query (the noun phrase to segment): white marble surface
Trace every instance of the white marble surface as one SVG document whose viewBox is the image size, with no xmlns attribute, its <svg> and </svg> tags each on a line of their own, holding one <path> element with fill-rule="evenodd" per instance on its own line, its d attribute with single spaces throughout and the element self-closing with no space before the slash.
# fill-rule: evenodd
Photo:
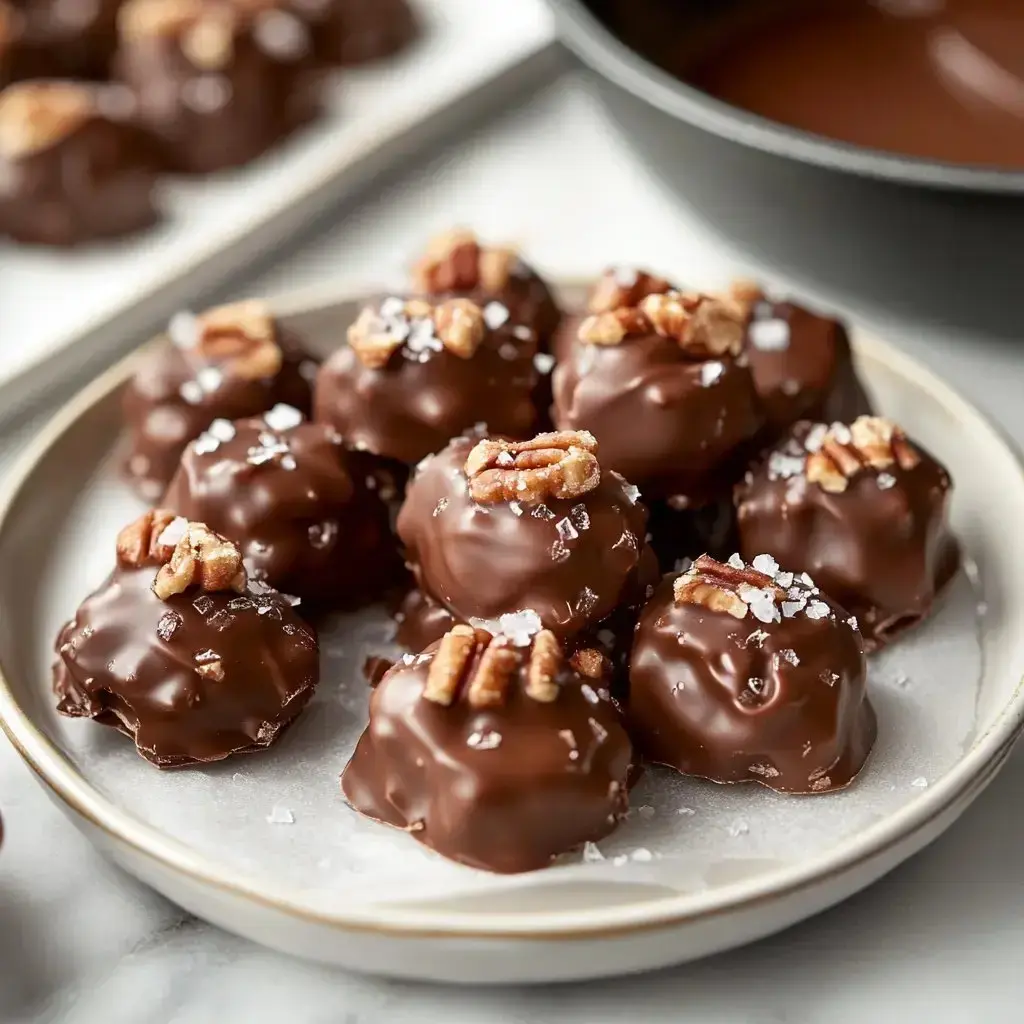
<svg viewBox="0 0 1024 1024">
<path fill-rule="evenodd" d="M 1020 1019 L 1019 963 L 1024 953 L 1024 889 L 1019 880 L 1019 851 L 1024 845 L 1024 750 L 955 827 L 929 850 L 840 908 L 753 947 L 659 974 L 592 985 L 520 990 L 467 991 L 368 979 L 295 962 L 213 929 L 176 909 L 102 860 L 49 801 L 8 746 L 0 740 L 0 801 L 7 831 L 0 859 L 0 1020 L 119 1024 L 197 1024 L 230 1021 L 325 1024 L 530 1022 L 534 1024 L 588 1024 L 632 1018 L 645 1024 L 686 1021 L 732 1024 L 853 1024 L 871 1020 L 1001 1022 Z M 711 283 L 736 270 L 768 271 L 739 260 L 699 215 L 663 192 L 616 137 L 584 85 L 571 75 L 458 146 L 437 155 L 348 210 L 245 291 L 289 287 L 342 275 L 372 276 L 399 263 L 431 231 L 456 222 L 471 223 L 487 236 L 514 237 L 550 272 L 585 272 L 612 260 L 641 260 L 695 283 Z M 919 328 L 886 312 L 885 289 L 819 296 L 851 309 L 935 365 L 1019 439 L 1024 441 L 1023 365 L 1017 347 L 1004 341 Z M 18 447 L 15 434 L 3 441 L 8 453 Z"/>
</svg>

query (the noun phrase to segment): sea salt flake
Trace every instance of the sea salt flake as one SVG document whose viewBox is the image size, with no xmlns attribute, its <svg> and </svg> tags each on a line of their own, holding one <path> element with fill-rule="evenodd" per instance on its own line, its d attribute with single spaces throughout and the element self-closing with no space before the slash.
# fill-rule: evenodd
<svg viewBox="0 0 1024 1024">
<path fill-rule="evenodd" d="M 228 420 L 221 418 L 216 418 L 207 429 L 206 433 L 220 442 L 226 442 L 230 441 L 235 437 L 236 431 L 234 425 Z"/>
<path fill-rule="evenodd" d="M 677 809 L 676 813 L 683 816 L 691 816 L 695 815 L 696 811 L 692 808 L 684 806 Z"/>
<path fill-rule="evenodd" d="M 218 367 L 208 366 L 200 369 L 196 375 L 196 381 L 205 393 L 211 393 L 217 390 L 221 385 L 223 381 L 223 373 Z"/>
<path fill-rule="evenodd" d="M 516 517 L 521 517 L 523 512 L 522 507 L 520 503 L 516 501 L 512 501 L 508 503 L 510 509 Z"/>
<path fill-rule="evenodd" d="M 845 620 L 848 625 L 849 625 L 852 630 L 857 631 L 859 630 L 859 626 L 857 618 L 855 616 L 851 616 Z"/>
<path fill-rule="evenodd" d="M 269 815 L 266 816 L 266 821 L 271 824 L 292 824 L 296 821 L 294 815 L 290 809 L 280 806 L 274 806 Z"/>
<path fill-rule="evenodd" d="M 197 405 L 202 403 L 204 396 L 203 390 L 197 382 L 191 380 L 183 383 L 179 389 L 179 394 L 184 401 L 192 405 Z"/>
<path fill-rule="evenodd" d="M 808 618 L 816 620 L 825 618 L 830 615 L 830 607 L 825 603 L 818 600 L 811 600 L 806 609 L 806 614 Z"/>
<path fill-rule="evenodd" d="M 228 628 L 234 620 L 235 617 L 224 609 L 220 609 L 206 620 L 206 625 L 214 629 L 219 632 L 222 632 Z"/>
<path fill-rule="evenodd" d="M 570 509 L 570 519 L 575 527 L 580 531 L 584 531 L 590 528 L 591 523 L 589 513 L 585 505 L 581 504 L 577 504 Z"/>
<path fill-rule="evenodd" d="M 230 600 L 227 606 L 230 611 L 242 611 L 252 609 L 254 605 L 253 601 L 245 597 L 238 597 Z"/>
<path fill-rule="evenodd" d="M 167 611 L 161 617 L 158 622 L 156 631 L 158 636 L 162 641 L 167 642 L 171 640 L 178 628 L 182 625 L 183 619 L 178 613 L 171 611 Z"/>
<path fill-rule="evenodd" d="M 263 415 L 264 423 L 274 431 L 283 432 L 298 426 L 303 422 L 303 416 L 299 410 L 289 405 L 279 402 Z"/>
<path fill-rule="evenodd" d="M 764 679 L 759 677 L 750 677 L 747 681 L 747 688 L 754 694 L 759 696 L 764 692 L 766 684 Z"/>
<path fill-rule="evenodd" d="M 485 323 L 491 330 L 495 330 L 499 328 L 509 320 L 510 314 L 508 308 L 501 303 L 496 301 L 492 301 L 485 306 L 483 310 L 483 315 Z"/>
<path fill-rule="evenodd" d="M 293 455 L 289 454 L 281 456 L 280 463 L 281 467 L 287 471 L 294 471 L 297 467 L 297 463 Z"/>
<path fill-rule="evenodd" d="M 556 529 L 558 533 L 559 537 L 562 541 L 570 541 L 578 538 L 579 533 L 568 518 L 564 518 L 556 523 Z"/>
<path fill-rule="evenodd" d="M 767 554 L 759 554 L 753 559 L 752 566 L 755 570 L 764 574 L 774 579 L 779 570 L 779 565 L 773 557 Z"/>
<path fill-rule="evenodd" d="M 769 588 L 759 589 L 745 584 L 740 586 L 738 593 L 741 599 L 747 604 L 755 618 L 767 624 L 781 621 L 779 609 L 775 602 L 775 595 L 773 590 Z"/>
<path fill-rule="evenodd" d="M 597 692 L 587 683 L 583 683 L 581 686 L 581 692 L 586 700 L 590 703 L 595 705 L 600 702 L 600 698 Z"/>
<path fill-rule="evenodd" d="M 896 482 L 896 478 L 892 474 L 885 472 L 880 472 L 876 478 L 876 484 L 880 490 L 888 490 L 895 486 Z"/>
<path fill-rule="evenodd" d="M 219 448 L 220 442 L 207 432 L 202 434 L 194 441 L 192 446 L 195 453 L 199 455 L 212 454 Z"/>
<path fill-rule="evenodd" d="M 763 778 L 775 778 L 781 773 L 773 766 L 766 763 L 755 763 L 748 766 L 748 771 L 753 774 Z"/>
<path fill-rule="evenodd" d="M 166 526 L 157 539 L 157 544 L 161 546 L 175 547 L 184 535 L 188 525 L 188 520 L 184 517 L 179 516 L 175 518 Z"/>
<path fill-rule="evenodd" d="M 571 552 L 562 540 L 558 539 L 552 545 L 550 551 L 550 555 L 553 561 L 557 564 L 561 564 L 569 559 Z"/>
<path fill-rule="evenodd" d="M 608 731 L 598 722 L 592 718 L 588 718 L 588 723 L 595 738 L 598 743 L 602 743 L 608 736 Z"/>
<path fill-rule="evenodd" d="M 800 659 L 794 650 L 790 648 L 784 648 L 779 653 L 780 657 L 787 662 L 795 667 L 800 664 Z"/>
<path fill-rule="evenodd" d="M 828 427 L 824 424 L 815 424 L 808 432 L 804 439 L 803 444 L 806 451 L 810 453 L 814 453 L 819 451 L 828 432 Z"/>
<path fill-rule="evenodd" d="M 788 348 L 790 341 L 790 330 L 789 325 L 785 320 L 777 318 L 752 321 L 748 329 L 748 336 L 752 345 L 761 351 L 771 352 L 782 351 Z"/>
<path fill-rule="evenodd" d="M 720 380 L 724 372 L 724 366 L 721 362 L 713 361 L 702 363 L 701 370 L 701 383 L 703 387 L 711 387 Z"/>
<path fill-rule="evenodd" d="M 588 841 L 584 843 L 582 851 L 582 860 L 586 863 L 592 863 L 601 862 L 606 859 L 596 844 L 592 842 Z"/>
<path fill-rule="evenodd" d="M 775 582 L 780 586 L 784 588 L 788 588 L 792 586 L 794 578 L 793 572 L 778 572 L 775 576 Z"/>
<path fill-rule="evenodd" d="M 623 492 L 630 505 L 635 505 L 641 495 L 640 489 L 635 485 L 626 483 L 623 487 Z"/>
<path fill-rule="evenodd" d="M 555 364 L 555 357 L 547 353 L 539 353 L 534 356 L 533 361 L 534 368 L 539 374 L 544 375 L 550 374 Z"/>
<path fill-rule="evenodd" d="M 783 617 L 788 618 L 792 618 L 805 608 L 806 604 L 806 599 L 802 598 L 794 601 L 782 601 L 781 608 Z"/>
<path fill-rule="evenodd" d="M 770 480 L 789 479 L 803 473 L 805 465 L 804 457 L 790 455 L 779 451 L 775 451 L 770 454 L 768 461 L 768 476 Z"/>
<path fill-rule="evenodd" d="M 622 854 L 614 857 L 612 861 L 613 866 L 618 867 L 624 866 L 628 862 L 629 858 L 627 854 Z"/>
<path fill-rule="evenodd" d="M 758 648 L 762 647 L 763 643 L 768 637 L 768 633 L 762 630 L 758 629 L 750 633 L 746 638 L 743 644 L 748 647 L 753 644 Z"/>
<path fill-rule="evenodd" d="M 535 518 L 546 520 L 552 520 L 556 518 L 555 513 L 549 509 L 546 505 L 540 504 L 533 509 L 532 514 Z"/>
<path fill-rule="evenodd" d="M 437 516 L 448 507 L 449 499 L 445 497 L 441 497 L 437 503 L 432 513 L 433 518 Z"/>
<path fill-rule="evenodd" d="M 485 728 L 481 730 L 471 732 L 466 741 L 468 747 L 479 750 L 489 750 L 496 749 L 502 743 L 502 735 L 498 732 L 494 730 Z"/>
<path fill-rule="evenodd" d="M 597 605 L 599 598 L 597 593 L 589 587 L 585 586 L 580 593 L 576 603 L 577 612 L 584 616 L 588 616 Z"/>
<path fill-rule="evenodd" d="M 172 316 L 168 324 L 167 333 L 172 343 L 177 347 L 185 349 L 192 349 L 197 345 L 200 334 L 200 326 L 198 318 L 192 313 L 188 311 L 181 311 Z"/>
<path fill-rule="evenodd" d="M 324 550 L 333 543 L 339 533 L 339 526 L 337 521 L 329 519 L 318 523 L 309 525 L 307 533 L 310 545 L 317 550 Z"/>
<path fill-rule="evenodd" d="M 834 671 L 825 670 L 820 673 L 819 678 L 827 685 L 831 687 L 835 685 L 835 683 L 839 681 L 840 676 Z"/>
<path fill-rule="evenodd" d="M 521 340 L 532 340 L 535 336 L 535 332 L 530 328 L 524 325 L 520 325 L 513 328 L 512 332 L 515 337 Z"/>
<path fill-rule="evenodd" d="M 521 647 L 529 646 L 533 637 L 543 629 L 543 625 L 539 615 L 532 608 L 520 611 L 501 615 L 498 621 L 500 634 L 508 638 L 514 646 Z"/>
<path fill-rule="evenodd" d="M 732 567 L 738 570 L 742 570 L 745 569 L 745 565 L 738 553 L 733 553 L 729 558 L 727 564 Z"/>
<path fill-rule="evenodd" d="M 213 600 L 207 595 L 201 595 L 192 602 L 194 608 L 199 614 L 204 616 L 210 612 L 214 606 Z"/>
</svg>

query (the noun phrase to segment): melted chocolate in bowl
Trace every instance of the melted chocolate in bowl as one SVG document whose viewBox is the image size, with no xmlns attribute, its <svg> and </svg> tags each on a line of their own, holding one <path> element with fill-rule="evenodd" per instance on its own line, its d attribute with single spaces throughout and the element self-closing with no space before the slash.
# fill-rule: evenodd
<svg viewBox="0 0 1024 1024">
<path fill-rule="evenodd" d="M 1015 0 L 790 0 L 786 2 L 722 5 L 730 14 L 698 27 L 699 53 L 692 34 L 683 42 L 684 19 L 672 28 L 673 42 L 657 44 L 641 25 L 630 30 L 626 5 L 620 5 L 621 34 L 678 77 L 731 104 L 783 124 L 855 145 L 938 161 L 1024 169 L 1024 5 Z M 646 11 L 648 18 L 667 17 L 663 11 Z"/>
</svg>

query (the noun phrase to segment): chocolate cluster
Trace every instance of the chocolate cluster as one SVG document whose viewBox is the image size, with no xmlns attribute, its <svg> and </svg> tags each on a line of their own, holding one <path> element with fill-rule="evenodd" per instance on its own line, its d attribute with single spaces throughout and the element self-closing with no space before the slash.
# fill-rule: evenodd
<svg viewBox="0 0 1024 1024">
<path fill-rule="evenodd" d="M 666 578 L 645 609 L 637 629 L 631 659 L 629 714 L 632 736 L 646 759 L 720 783 L 753 781 L 784 793 L 821 793 L 846 786 L 863 767 L 876 737 L 876 718 L 866 694 L 866 665 L 856 620 L 821 591 L 809 576 L 782 570 L 772 556 L 760 555 L 748 566 L 736 555 L 724 564 L 702 555 L 684 575 Z"/>
<path fill-rule="evenodd" d="M 289 600 L 265 584 L 248 578 L 239 548 L 201 523 L 191 522 L 163 509 L 148 512 L 121 532 L 117 541 L 117 566 L 101 587 L 86 599 L 58 637 L 54 684 L 60 713 L 113 726 L 133 739 L 141 756 L 161 768 L 216 761 L 235 753 L 262 749 L 273 743 L 304 707 L 319 679 L 318 643 L 314 631 L 296 615 Z"/>
<path fill-rule="evenodd" d="M 849 424 L 800 422 L 746 477 L 735 492 L 741 555 L 748 558 L 758 551 L 769 551 L 792 570 L 810 573 L 821 587 L 857 617 L 868 648 L 878 647 L 928 615 L 937 596 L 957 568 L 957 549 L 947 521 L 952 481 L 943 466 L 888 419 L 864 416 Z"/>
<path fill-rule="evenodd" d="M 545 630 L 520 642 L 459 625 L 420 655 L 400 661 L 383 677 L 372 695 L 368 725 L 342 778 L 344 796 L 359 813 L 409 832 L 418 841 L 453 860 L 490 871 L 510 873 L 544 868 L 558 855 L 608 835 L 628 809 L 627 786 L 633 760 L 632 747 L 618 710 L 608 695 L 605 663 L 598 652 L 584 649 L 568 659 L 554 634 Z"/>
<path fill-rule="evenodd" d="M 152 224 L 158 217 L 153 195 L 160 163 L 154 140 L 132 119 L 132 99 L 123 89 L 58 81 L 35 81 L 10 85 L 0 93 L 0 234 L 27 243 L 64 247 L 137 230 Z"/>
<path fill-rule="evenodd" d="M 281 403 L 307 413 L 311 403 L 311 382 L 318 367 L 294 338 L 280 328 L 264 302 L 249 301 L 211 309 L 197 316 L 179 313 L 170 323 L 168 341 L 145 355 L 125 392 L 123 403 L 129 450 L 125 462 L 128 478 L 146 501 L 158 501 L 175 472 L 186 445 L 208 429 L 217 418 L 230 421 L 258 415 Z"/>
<path fill-rule="evenodd" d="M 401 566 L 390 535 L 387 507 L 345 450 L 340 436 L 328 426 L 306 422 L 299 410 L 279 404 L 261 416 L 236 422 L 218 419 L 186 449 L 162 503 L 186 519 L 202 521 L 238 544 L 251 575 L 318 608 L 366 605 L 395 582 Z"/>
</svg>

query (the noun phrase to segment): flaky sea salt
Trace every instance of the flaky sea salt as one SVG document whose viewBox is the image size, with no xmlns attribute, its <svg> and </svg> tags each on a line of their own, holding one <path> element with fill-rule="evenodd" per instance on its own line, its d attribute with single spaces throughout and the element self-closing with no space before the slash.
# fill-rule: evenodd
<svg viewBox="0 0 1024 1024">
<path fill-rule="evenodd" d="M 179 516 L 175 518 L 166 526 L 157 539 L 157 545 L 162 546 L 175 547 L 184 535 L 188 525 L 188 520 L 184 517 Z"/>
<path fill-rule="evenodd" d="M 782 351 L 788 348 L 790 341 L 790 330 L 789 325 L 785 320 L 774 318 L 753 321 L 748 328 L 748 336 L 752 345 L 759 350 L 769 352 Z"/>
<path fill-rule="evenodd" d="M 723 375 L 725 367 L 721 362 L 713 361 L 702 363 L 701 370 L 701 383 L 703 387 L 710 387 L 717 383 Z"/>
<path fill-rule="evenodd" d="M 509 319 L 510 313 L 507 307 L 501 303 L 496 301 L 491 301 L 483 308 L 483 317 L 486 324 L 491 330 L 496 330 L 506 323 Z"/>
<path fill-rule="evenodd" d="M 752 566 L 755 570 L 764 574 L 774 579 L 779 570 L 779 566 L 776 560 L 771 556 L 767 554 L 760 554 L 755 556 L 752 562 Z"/>
<path fill-rule="evenodd" d="M 579 534 L 576 528 L 568 518 L 564 518 L 556 523 L 556 529 L 560 539 L 567 542 L 578 538 Z"/>
<path fill-rule="evenodd" d="M 283 432 L 294 428 L 301 424 L 303 417 L 298 409 L 283 403 L 279 403 L 263 414 L 264 423 L 274 431 Z"/>
<path fill-rule="evenodd" d="M 743 570 L 746 566 L 738 553 L 732 553 L 729 558 L 727 564 L 732 567 L 738 570 Z"/>
<path fill-rule="evenodd" d="M 168 324 L 167 333 L 172 343 L 177 347 L 185 349 L 190 349 L 195 347 L 199 339 L 200 331 L 199 319 L 192 313 L 188 311 L 181 311 L 172 316 Z"/>
<path fill-rule="evenodd" d="M 818 600 L 813 600 L 807 605 L 806 614 L 809 619 L 822 619 L 830 616 L 830 610 L 827 604 Z"/>
<path fill-rule="evenodd" d="M 589 841 L 584 843 L 582 851 L 582 860 L 586 863 L 592 863 L 601 862 L 606 859 L 596 844 Z"/>
<path fill-rule="evenodd" d="M 502 739 L 501 733 L 488 728 L 483 728 L 485 729 L 472 731 L 467 738 L 466 742 L 467 746 L 477 750 L 493 750 L 500 746 Z"/>
<path fill-rule="evenodd" d="M 547 353 L 539 353 L 534 356 L 533 361 L 534 368 L 540 375 L 549 375 L 555 366 L 555 357 Z"/>
<path fill-rule="evenodd" d="M 895 486 L 896 482 L 896 478 L 892 474 L 885 472 L 880 472 L 876 478 L 876 483 L 879 489 L 884 490 L 888 490 Z"/>
</svg>

